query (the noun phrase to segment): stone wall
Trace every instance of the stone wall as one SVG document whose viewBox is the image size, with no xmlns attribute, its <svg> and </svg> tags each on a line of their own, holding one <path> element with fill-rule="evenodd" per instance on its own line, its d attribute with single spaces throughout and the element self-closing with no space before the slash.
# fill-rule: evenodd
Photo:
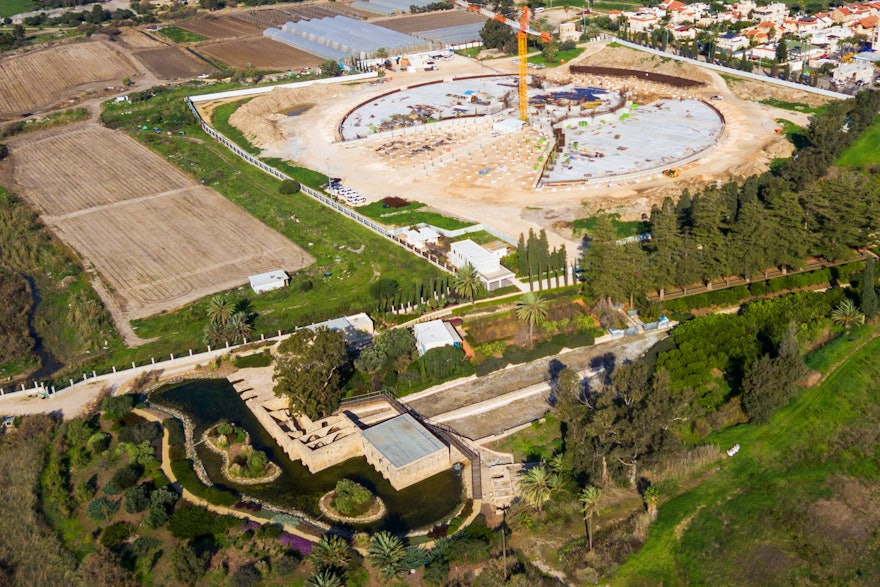
<svg viewBox="0 0 880 587">
<path fill-rule="evenodd" d="M 402 489 L 448 469 L 452 463 L 449 447 L 437 451 L 399 468 L 395 467 L 369 442 L 363 442 L 363 449 L 364 455 L 369 463 L 398 490 Z"/>
</svg>

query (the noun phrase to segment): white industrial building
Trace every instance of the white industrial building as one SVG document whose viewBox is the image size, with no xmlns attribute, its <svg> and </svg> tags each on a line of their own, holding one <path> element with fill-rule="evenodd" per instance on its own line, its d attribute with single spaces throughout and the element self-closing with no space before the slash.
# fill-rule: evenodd
<svg viewBox="0 0 880 587">
<path fill-rule="evenodd" d="M 413 326 L 413 330 L 419 355 L 423 355 L 431 349 L 449 346 L 461 347 L 462 339 L 452 325 L 441 320 L 435 320 L 427 322 L 420 323 Z"/>
<path fill-rule="evenodd" d="M 284 270 L 275 270 L 268 272 L 249 276 L 250 285 L 254 292 L 258 294 L 282 288 L 287 286 L 289 282 L 289 276 Z"/>
<path fill-rule="evenodd" d="M 451 264 L 457 268 L 471 265 L 477 272 L 483 285 L 489 292 L 512 284 L 515 276 L 513 272 L 502 266 L 500 262 L 500 257 L 469 239 L 452 243 L 448 257 Z"/>
</svg>

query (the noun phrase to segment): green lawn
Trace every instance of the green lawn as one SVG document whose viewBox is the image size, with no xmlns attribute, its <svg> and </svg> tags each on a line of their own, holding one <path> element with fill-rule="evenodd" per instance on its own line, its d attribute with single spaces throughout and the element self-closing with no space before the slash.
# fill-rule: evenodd
<svg viewBox="0 0 880 587">
<path fill-rule="evenodd" d="M 180 43 L 195 42 L 207 40 L 207 37 L 198 34 L 181 28 L 176 26 L 162 26 L 158 31 L 159 34 L 171 40 L 176 43 Z"/>
<path fill-rule="evenodd" d="M 229 123 L 229 118 L 238 108 L 252 99 L 252 97 L 237 101 L 223 104 L 215 108 L 210 123 L 213 128 L 235 143 L 247 152 L 253 155 L 259 155 L 261 150 L 253 145 L 248 141 L 240 130 Z"/>
<path fill-rule="evenodd" d="M 527 428 L 492 443 L 488 447 L 496 452 L 512 453 L 516 462 L 533 462 L 552 457 L 557 452 L 561 451 L 563 442 L 559 423 L 553 415 L 548 415 L 544 420 L 534 422 Z"/>
<path fill-rule="evenodd" d="M 805 133 L 805 129 L 786 119 L 780 119 L 775 120 L 783 127 L 783 131 L 789 141 L 794 145 L 796 149 L 800 149 L 808 145 L 808 140 Z"/>
<path fill-rule="evenodd" d="M 497 237 L 486 231 L 481 230 L 475 232 L 467 233 L 458 237 L 451 239 L 453 241 L 471 240 L 478 244 L 483 245 L 501 240 Z"/>
<path fill-rule="evenodd" d="M 581 54 L 584 50 L 584 48 L 574 48 L 576 49 L 557 51 L 556 61 L 547 61 L 541 53 L 528 58 L 529 63 L 538 64 L 543 64 L 551 67 L 559 65 L 563 62 L 567 63 Z"/>
<path fill-rule="evenodd" d="M 650 226 L 647 222 L 637 221 L 621 221 L 618 214 L 611 214 L 612 223 L 619 238 L 624 238 L 646 232 L 650 230 Z M 573 224 L 576 234 L 582 234 L 591 230 L 595 227 L 597 220 L 594 216 L 588 218 L 576 219 Z"/>
<path fill-rule="evenodd" d="M 612 10 L 627 10 L 636 7 L 641 6 L 641 3 L 637 2 L 629 2 L 606 0 L 601 0 L 592 4 L 592 10 L 600 12 L 608 12 Z"/>
<path fill-rule="evenodd" d="M 867 342 L 877 329 L 865 327 L 833 343 L 818 356 L 808 358 L 811 365 L 826 368 L 844 361 L 821 385 L 804 391 L 787 406 L 778 411 L 767 426 L 745 425 L 726 430 L 710 439 L 725 450 L 738 442 L 741 452 L 726 460 L 694 488 L 661 503 L 658 520 L 651 526 L 646 544 L 611 576 L 612 585 L 789 585 L 803 583 L 807 576 L 811 584 L 877 585 L 880 580 L 880 542 L 875 538 L 873 521 L 880 515 L 876 500 L 862 501 L 864 495 L 874 491 L 880 478 L 880 452 L 876 432 L 880 419 L 880 363 L 875 359 L 880 349 L 880 337 Z"/>
<path fill-rule="evenodd" d="M 880 164 L 880 115 L 874 121 L 873 125 L 866 130 L 859 138 L 843 152 L 836 162 L 836 165 L 845 167 L 862 168 Z"/>
<path fill-rule="evenodd" d="M 35 7 L 33 0 L 2 0 L 0 3 L 0 17 L 7 17 L 22 13 L 32 11 Z"/>
<path fill-rule="evenodd" d="M 759 103 L 782 109 L 817 115 L 824 113 L 829 108 L 825 105 L 814 107 L 801 103 L 784 101 L 773 98 L 768 98 L 760 101 Z"/>
<path fill-rule="evenodd" d="M 380 201 L 357 208 L 357 211 L 364 215 L 388 226 L 395 227 L 410 226 L 422 223 L 429 224 L 443 229 L 454 230 L 474 225 L 476 223 L 444 216 L 436 212 L 423 210 L 424 204 L 417 202 L 411 202 L 406 207 L 394 209 L 390 208 L 384 208 Z"/>
</svg>

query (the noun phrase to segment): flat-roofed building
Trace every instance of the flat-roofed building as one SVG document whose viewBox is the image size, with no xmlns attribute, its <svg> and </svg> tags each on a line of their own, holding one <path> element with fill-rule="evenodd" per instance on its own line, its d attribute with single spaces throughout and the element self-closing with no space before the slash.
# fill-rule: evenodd
<svg viewBox="0 0 880 587">
<path fill-rule="evenodd" d="M 419 355 L 423 355 L 428 351 L 432 349 L 447 346 L 461 347 L 462 339 L 452 325 L 441 320 L 435 320 L 418 324 L 413 326 L 414 335 Z"/>
<path fill-rule="evenodd" d="M 282 288 L 287 286 L 289 282 L 289 276 L 284 270 L 276 270 L 268 272 L 249 276 L 250 285 L 254 292 L 258 294 Z"/>
<path fill-rule="evenodd" d="M 402 489 L 449 468 L 450 464 L 450 449 L 409 414 L 403 414 L 369 428 L 362 433 L 364 453 L 368 462 L 398 490 Z"/>
<path fill-rule="evenodd" d="M 463 267 L 469 264 L 476 270 L 484 287 L 490 291 L 513 284 L 514 273 L 501 265 L 499 257 L 471 240 L 467 239 L 450 244 L 450 252 L 448 258 L 451 264 L 457 268 Z"/>
</svg>

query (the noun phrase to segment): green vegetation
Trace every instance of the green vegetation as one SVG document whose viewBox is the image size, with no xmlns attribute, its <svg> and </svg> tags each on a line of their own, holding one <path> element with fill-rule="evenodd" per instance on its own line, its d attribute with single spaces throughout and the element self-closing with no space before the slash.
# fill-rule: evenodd
<svg viewBox="0 0 880 587">
<path fill-rule="evenodd" d="M 534 462 L 548 459 L 562 450 L 563 442 L 559 422 L 553 414 L 548 414 L 543 420 L 532 422 L 530 426 L 503 439 L 494 442 L 489 448 L 499 452 L 512 453 L 516 462 Z"/>
<path fill-rule="evenodd" d="M 573 48 L 575 49 L 560 50 L 556 52 L 555 59 L 549 60 L 541 53 L 528 57 L 528 62 L 536 65 L 541 64 L 549 66 L 555 66 L 563 63 L 567 63 L 581 54 L 584 50 L 584 48 Z"/>
<path fill-rule="evenodd" d="M 264 367 L 270 365 L 272 361 L 272 357 L 270 351 L 265 351 L 241 356 L 243 355 L 236 356 L 233 362 L 234 365 L 239 368 L 245 368 Z"/>
<path fill-rule="evenodd" d="M 198 34 L 181 28 L 176 26 L 171 26 L 163 25 L 158 31 L 159 34 L 171 40 L 176 43 L 182 43 L 195 42 L 207 40 L 207 37 Z"/>
<path fill-rule="evenodd" d="M 253 155 L 259 155 L 261 150 L 249 142 L 238 128 L 229 123 L 230 116 L 241 106 L 248 102 L 253 98 L 248 98 L 241 100 L 222 104 L 216 107 L 212 114 L 212 118 L 210 122 L 212 127 L 247 152 Z"/>
<path fill-rule="evenodd" d="M 85 274 L 67 249 L 49 235 L 32 209 L 9 192 L 0 187 L 0 272 L 21 275 L 30 280 L 28 288 L 35 287 L 41 300 L 35 311 L 33 325 L 45 348 L 63 362 L 74 365 L 86 359 L 87 353 L 99 351 L 104 341 L 118 343 L 108 315 L 92 290 Z M 7 291 L 10 301 L 17 300 L 15 307 L 11 305 L 6 309 L 17 316 L 18 329 L 11 331 L 19 342 L 0 340 L 7 350 L 0 359 L 0 377 L 15 376 L 36 365 L 36 358 L 31 351 L 33 343 L 26 328 L 26 317 L 21 314 L 30 311 L 29 299 L 22 293 L 20 281 L 9 281 Z M 9 355 L 8 350 L 16 348 L 17 352 Z"/>
<path fill-rule="evenodd" d="M 836 165 L 846 167 L 867 169 L 880 164 L 880 151 L 877 147 L 880 142 L 880 115 L 874 121 L 873 125 L 868 128 L 859 138 L 842 153 L 835 163 Z"/>
<path fill-rule="evenodd" d="M 491 243 L 498 242 L 500 239 L 494 235 L 485 231 L 482 230 L 468 233 L 449 239 L 453 242 L 465 240 L 471 240 L 477 244 L 484 245 Z"/>
<path fill-rule="evenodd" d="M 374 501 L 374 497 L 370 490 L 355 482 L 349 479 L 340 479 L 337 483 L 335 489 L 335 495 L 331 503 L 332 507 L 344 516 L 351 517 L 362 516 L 370 507 Z"/>
<path fill-rule="evenodd" d="M 790 584 L 807 575 L 824 584 L 844 580 L 856 584 L 872 584 L 880 574 L 878 542 L 864 538 L 868 522 L 877 516 L 876 504 L 871 501 L 865 510 L 861 500 L 880 477 L 875 455 L 878 448 L 872 431 L 880 420 L 876 381 L 880 374 L 880 364 L 874 359 L 880 348 L 875 329 L 865 328 L 839 340 L 833 349 L 838 361 L 844 361 L 820 386 L 803 391 L 791 404 L 779 410 L 765 426 L 739 426 L 710 438 L 723 447 L 739 444 L 742 450 L 696 487 L 661 504 L 658 518 L 643 548 L 622 565 L 612 580 L 614 584 L 629 585 L 660 581 L 671 586 L 697 582 L 718 585 L 737 585 L 747 575 L 753 583 Z"/>
<path fill-rule="evenodd" d="M 641 5 L 639 2 L 630 2 L 611 0 L 601 0 L 592 3 L 593 10 L 604 12 L 608 12 L 612 10 L 628 10 Z"/>
<path fill-rule="evenodd" d="M 788 120 L 784 119 L 776 119 L 776 122 L 782 125 L 783 131 L 787 139 L 794 145 L 796 149 L 800 149 L 808 145 L 808 139 L 804 128 L 799 126 Z"/>
<path fill-rule="evenodd" d="M 358 212 L 388 226 L 411 226 L 423 223 L 447 230 L 455 230 L 471 226 L 476 223 L 448 217 L 436 212 L 421 210 L 425 205 L 418 202 L 411 202 L 402 208 L 384 208 L 382 201 L 356 208 Z"/>
<path fill-rule="evenodd" d="M 828 105 L 817 106 L 813 107 L 802 103 L 784 101 L 773 98 L 767 98 L 759 101 L 761 102 L 759 103 L 782 109 L 812 114 L 824 114 L 828 109 Z"/>
<path fill-rule="evenodd" d="M 471 58 L 476 58 L 483 49 L 483 48 L 479 46 L 477 47 L 473 47 L 465 49 L 461 49 L 454 51 L 458 54 Z"/>
<path fill-rule="evenodd" d="M 630 236 L 634 236 L 642 233 L 650 231 L 650 223 L 642 221 L 621 221 L 619 215 L 615 213 L 608 215 L 617 236 L 622 239 Z M 577 237 L 595 230 L 598 220 L 598 216 L 588 217 L 589 218 L 576 219 L 573 224 L 574 232 Z"/>
<path fill-rule="evenodd" d="M 34 10 L 36 4 L 31 0 L 5 0 L 4 2 L 0 2 L 0 17 L 6 17 Z"/>
<path fill-rule="evenodd" d="M 88 119 L 90 114 L 86 108 L 74 108 L 59 112 L 51 113 L 39 118 L 30 118 L 27 120 L 21 120 L 10 124 L 4 127 L 1 133 L 2 137 L 7 137 L 25 133 L 32 132 L 66 124 L 70 124 Z"/>
</svg>

